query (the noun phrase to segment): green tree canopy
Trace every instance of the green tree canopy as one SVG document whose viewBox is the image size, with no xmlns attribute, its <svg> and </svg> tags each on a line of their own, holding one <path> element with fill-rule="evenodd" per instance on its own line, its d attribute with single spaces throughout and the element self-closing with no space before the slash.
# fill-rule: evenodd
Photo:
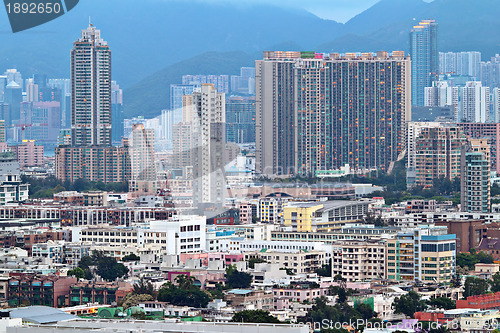
<svg viewBox="0 0 500 333">
<path fill-rule="evenodd" d="M 127 308 L 134 306 L 136 306 L 142 302 L 149 301 L 153 301 L 154 297 L 152 295 L 146 294 L 138 294 L 130 293 L 125 296 L 119 303 L 122 307 Z"/>
<path fill-rule="evenodd" d="M 127 255 L 122 258 L 122 261 L 126 261 L 124 262 L 131 261 L 139 261 L 140 259 L 140 257 L 133 253 L 132 253 L 128 255 Z"/>
<path fill-rule="evenodd" d="M 85 271 L 87 279 L 88 274 L 92 275 L 90 272 L 90 266 L 96 266 L 96 273 L 100 276 L 105 280 L 110 281 L 114 281 L 118 278 L 128 275 L 128 269 L 121 263 L 117 262 L 116 258 L 109 257 L 105 256 L 102 251 L 96 251 L 90 256 L 84 256 L 80 261 L 78 266 Z"/>
<path fill-rule="evenodd" d="M 153 285 L 150 281 L 145 280 L 144 278 L 140 278 L 140 280 L 136 283 L 133 286 L 132 294 L 136 294 L 138 295 L 142 294 L 146 294 L 150 295 L 154 297 L 156 296 L 156 291 Z"/>
<path fill-rule="evenodd" d="M 471 253 L 459 253 L 456 258 L 456 262 L 457 266 L 465 267 L 469 269 L 470 270 L 474 270 L 475 268 L 475 264 L 480 263 L 493 263 L 493 258 L 492 256 L 487 254 L 482 251 L 477 253 L 475 249 L 471 249 Z"/>
<path fill-rule="evenodd" d="M 424 310 L 426 306 L 425 302 L 421 300 L 419 295 L 414 291 L 410 291 L 402 296 L 395 299 L 392 305 L 395 309 L 395 313 L 401 313 L 412 318 L 414 318 L 415 311 L 416 312 Z"/>
<path fill-rule="evenodd" d="M 500 273 L 498 272 L 492 276 L 492 280 L 489 281 L 490 285 L 490 290 L 493 292 L 499 292 L 500 290 Z"/>
<path fill-rule="evenodd" d="M 271 315 L 268 311 L 260 310 L 243 310 L 245 311 L 236 312 L 233 316 L 231 320 L 232 322 L 249 323 L 282 323 L 277 318 Z"/>
<path fill-rule="evenodd" d="M 257 258 L 250 258 L 248 261 L 248 267 L 254 270 L 256 262 L 257 263 L 266 263 L 266 260 L 263 259 L 259 257 L 255 257 Z"/>
<path fill-rule="evenodd" d="M 484 294 L 489 291 L 488 290 L 489 285 L 487 281 L 481 278 L 473 277 L 467 277 L 465 280 L 464 287 L 464 291 L 463 296 L 465 297 Z"/>
<path fill-rule="evenodd" d="M 332 271 L 331 261 L 332 259 L 330 257 L 328 264 L 324 264 L 319 268 L 314 271 L 320 276 L 327 277 L 331 277 Z"/>
<path fill-rule="evenodd" d="M 445 297 L 436 297 L 438 298 L 433 298 L 427 301 L 426 303 L 430 306 L 436 308 L 449 310 L 450 309 L 455 309 L 456 307 L 456 302 L 453 300 L 449 298 Z"/>
<path fill-rule="evenodd" d="M 253 279 L 251 274 L 245 272 L 241 272 L 236 269 L 234 265 L 229 265 L 226 269 L 226 275 L 225 273 L 226 281 L 226 285 L 231 288 L 249 288 L 251 285 Z"/>
<path fill-rule="evenodd" d="M 158 291 L 158 300 L 161 301 L 168 302 L 173 305 L 186 306 L 201 308 L 205 308 L 212 299 L 210 295 L 194 284 L 194 279 L 185 275 L 180 275 L 175 279 L 176 284 L 174 284 L 170 281 L 164 284 Z"/>
<path fill-rule="evenodd" d="M 82 268 L 78 267 L 74 268 L 76 269 L 68 270 L 67 275 L 70 276 L 74 276 L 78 278 L 76 279 L 84 279 L 85 277 L 85 272 Z"/>
</svg>

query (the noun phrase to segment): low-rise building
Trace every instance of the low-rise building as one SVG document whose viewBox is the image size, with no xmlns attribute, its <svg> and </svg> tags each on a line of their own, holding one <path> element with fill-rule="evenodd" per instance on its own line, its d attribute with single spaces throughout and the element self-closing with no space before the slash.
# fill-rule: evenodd
<svg viewBox="0 0 500 333">
<path fill-rule="evenodd" d="M 11 273 L 8 285 L 8 304 L 12 307 L 31 305 L 43 305 L 53 307 L 62 307 L 67 305 L 66 298 L 70 291 L 70 286 L 77 282 L 76 277 L 62 277 L 55 275 L 44 275 L 17 273 Z"/>
<path fill-rule="evenodd" d="M 242 289 L 232 289 L 227 292 L 225 296 L 225 301 L 235 309 L 248 310 L 265 310 L 269 311 L 273 309 L 274 305 L 274 300 L 272 292 L 262 290 Z"/>
<path fill-rule="evenodd" d="M 76 282 L 76 279 L 69 289 L 66 295 L 69 299 L 66 305 L 73 306 L 91 303 L 105 304 L 109 305 L 116 303 L 126 296 L 132 290 L 132 286 L 126 282 L 102 282 L 84 281 Z"/>
<path fill-rule="evenodd" d="M 141 247 L 152 245 L 158 245 L 168 254 L 174 254 L 205 251 L 206 245 L 206 220 L 205 216 L 186 215 L 181 216 L 177 216 L 169 220 L 153 220 L 143 226 L 131 228 L 115 227 L 77 229 L 73 236 L 73 241 L 78 241 L 94 243 L 108 243 L 113 246 L 122 246 L 127 245 Z"/>
<path fill-rule="evenodd" d="M 314 300 L 319 297 L 325 296 L 329 294 L 329 287 L 321 288 L 318 284 L 304 283 L 297 283 L 289 286 L 278 287 L 272 289 L 273 295 L 275 299 L 288 299 L 293 302 L 300 302 L 302 303 L 306 301 L 310 303 L 314 303 Z"/>
<path fill-rule="evenodd" d="M 28 200 L 29 184 L 22 184 L 20 176 L 20 163 L 16 159 L 15 155 L 11 152 L 0 152 L 0 206 L 13 202 L 20 202 Z"/>
<path fill-rule="evenodd" d="M 283 209 L 284 219 L 284 225 L 292 227 L 293 231 L 303 232 L 320 231 L 331 231 L 339 228 L 343 225 L 362 221 L 368 212 L 371 201 L 366 200 L 360 201 L 336 200 L 330 201 L 306 202 L 290 202 L 285 205 Z"/>
<path fill-rule="evenodd" d="M 328 262 L 328 256 L 326 252 L 318 251 L 299 250 L 299 252 L 293 253 L 287 253 L 267 250 L 266 248 L 260 251 L 247 253 L 245 255 L 245 260 L 248 260 L 252 258 L 258 258 L 264 260 L 269 263 L 276 263 L 282 268 L 290 270 L 295 274 L 304 274 L 313 273 L 324 264 Z"/>
</svg>

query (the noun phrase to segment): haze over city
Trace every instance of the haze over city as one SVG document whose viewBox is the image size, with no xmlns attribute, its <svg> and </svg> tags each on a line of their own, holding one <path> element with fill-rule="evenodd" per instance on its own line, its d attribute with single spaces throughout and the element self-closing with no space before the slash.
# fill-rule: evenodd
<svg viewBox="0 0 500 333">
<path fill-rule="evenodd" d="M 152 332 L 389 333 L 498 333 L 500 309 L 500 2 L 493 0 L 314 0 L 308 1 L 134 0 L 5 0 L 5 12 L 0 11 L 0 169 L 0 333 L 35 332 Z"/>
</svg>

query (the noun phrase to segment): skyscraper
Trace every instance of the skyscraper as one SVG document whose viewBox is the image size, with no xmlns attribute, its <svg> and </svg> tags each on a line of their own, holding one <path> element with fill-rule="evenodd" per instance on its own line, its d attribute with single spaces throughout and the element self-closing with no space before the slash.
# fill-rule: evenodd
<svg viewBox="0 0 500 333">
<path fill-rule="evenodd" d="M 465 145 L 462 149 L 461 154 L 461 210 L 465 212 L 481 212 L 486 213 L 490 211 L 490 159 L 489 161 L 490 148 L 486 140 L 473 139 L 470 144 Z"/>
<path fill-rule="evenodd" d="M 226 142 L 243 143 L 251 143 L 255 142 L 255 97 L 251 96 L 251 97 L 232 96 L 228 99 L 226 99 Z"/>
<path fill-rule="evenodd" d="M 55 174 L 57 179 L 74 182 L 79 179 L 107 182 L 122 182 L 131 180 L 131 167 L 130 154 L 127 140 L 122 140 L 122 147 L 112 147 L 111 86 L 111 52 L 106 42 L 101 39 L 100 31 L 91 25 L 86 30 L 82 30 L 81 38 L 75 42 L 71 54 L 71 146 L 65 145 L 67 141 L 65 137 L 60 143 L 64 144 L 55 148 Z"/>
<path fill-rule="evenodd" d="M 489 122 L 490 114 L 490 88 L 482 86 L 481 82 L 477 81 L 471 81 L 466 83 L 466 86 L 462 88 L 462 105 L 463 119 L 470 122 Z"/>
<path fill-rule="evenodd" d="M 439 67 L 439 60 L 437 44 L 437 32 L 438 24 L 433 20 L 422 20 L 420 23 L 412 28 L 410 34 L 410 51 L 411 61 L 412 89 L 412 105 L 420 106 L 424 106 L 424 87 L 430 87 L 432 82 L 438 73 Z"/>
<path fill-rule="evenodd" d="M 225 198 L 225 193 L 226 189 L 224 176 L 225 156 L 225 123 L 226 119 L 225 110 L 225 94 L 217 91 L 212 84 L 202 84 L 200 91 L 195 91 L 192 96 L 193 113 L 192 118 L 192 135 L 191 139 L 193 143 L 192 160 L 194 184 L 193 183 L 194 197 L 194 201 L 198 208 L 202 208 L 208 205 L 223 205 Z"/>
<path fill-rule="evenodd" d="M 355 170 L 381 169 L 386 170 L 405 148 L 406 123 L 410 118 L 410 60 L 401 52 L 394 52 L 391 57 L 385 52 L 378 52 L 376 56 L 368 52 L 361 55 L 349 53 L 342 57 L 337 54 L 316 54 L 312 52 L 276 52 L 265 52 L 264 59 L 256 61 L 256 170 L 265 175 L 294 175 L 299 174 L 313 176 L 319 171 L 336 170 L 346 165 Z"/>
<path fill-rule="evenodd" d="M 155 194 L 159 188 L 158 185 L 155 158 L 155 133 L 154 129 L 145 128 L 144 124 L 134 124 L 129 140 L 130 147 L 129 149 L 131 161 L 131 172 L 132 170 L 131 180 L 129 183 L 131 192 L 139 192 L 139 194 Z"/>
<path fill-rule="evenodd" d="M 111 96 L 112 116 L 112 140 L 113 144 L 120 143 L 124 135 L 124 127 L 123 120 L 124 122 L 123 107 L 123 91 L 116 82 L 117 81 L 112 81 L 112 92 Z"/>
<path fill-rule="evenodd" d="M 450 86 L 447 81 L 432 81 L 432 87 L 428 87 L 424 88 L 425 103 L 423 104 L 427 107 L 444 107 L 448 106 L 452 107 L 455 121 L 461 121 L 461 117 L 459 113 L 459 87 Z"/>
<path fill-rule="evenodd" d="M 72 140 L 73 146 L 92 146 L 99 145 L 110 146 L 112 141 L 111 134 L 111 52 L 107 42 L 101 38 L 101 33 L 91 23 L 88 28 L 82 31 L 80 39 L 75 42 L 71 54 L 71 70 Z"/>
<path fill-rule="evenodd" d="M 6 141 L 6 137 L 5 124 L 5 120 L 0 120 L 0 143 Z"/>
<path fill-rule="evenodd" d="M 460 176 L 461 168 L 460 170 L 461 147 L 467 143 L 467 139 L 461 129 L 457 126 L 442 126 L 438 127 L 428 127 L 422 128 L 420 135 L 416 140 L 415 148 L 415 171 L 416 173 L 415 182 L 417 186 L 432 187 L 434 179 L 443 178 L 453 180 Z"/>
<path fill-rule="evenodd" d="M 7 125 L 18 125 L 20 118 L 20 104 L 23 100 L 22 93 L 22 86 L 18 85 L 15 81 L 12 81 L 5 87 L 4 102 L 9 105 L 9 109 L 8 118 L 3 118 L 7 121 Z"/>
</svg>

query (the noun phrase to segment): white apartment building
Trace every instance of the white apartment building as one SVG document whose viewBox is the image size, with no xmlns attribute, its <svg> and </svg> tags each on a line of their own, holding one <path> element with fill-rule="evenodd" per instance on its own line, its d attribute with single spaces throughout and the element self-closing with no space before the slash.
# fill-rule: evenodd
<svg viewBox="0 0 500 333">
<path fill-rule="evenodd" d="M 49 240 L 48 242 L 44 243 L 38 243 L 32 245 L 32 257 L 36 259 L 40 259 L 43 264 L 47 264 L 62 263 L 63 261 L 63 253 L 64 241 L 53 241 Z"/>
<path fill-rule="evenodd" d="M 0 207 L 10 202 L 16 202 L 28 200 L 29 188 L 29 184 L 21 184 L 20 171 L 20 167 L 19 163 L 16 159 L 14 153 L 10 152 L 0 152 Z"/>
<path fill-rule="evenodd" d="M 89 242 L 96 243 L 108 243 L 113 246 L 117 246 L 130 245 L 140 247 L 155 244 L 160 245 L 162 249 L 167 254 L 173 254 L 199 252 L 206 250 L 206 217 L 194 215 L 187 215 L 183 216 L 176 216 L 170 220 L 155 220 L 137 227 L 116 227 L 94 228 L 74 228 L 73 233 L 73 241 Z"/>
<path fill-rule="evenodd" d="M 279 265 L 279 267 L 286 269 L 291 269 L 294 274 L 306 274 L 313 273 L 324 264 L 328 264 L 328 253 L 321 251 L 313 251 L 301 250 L 296 253 L 287 253 L 268 250 L 262 250 L 260 251 L 245 253 L 245 260 L 249 260 L 251 258 L 260 258 L 264 260 L 268 263 L 275 263 Z"/>
<path fill-rule="evenodd" d="M 259 204 L 257 212 L 259 218 L 261 222 L 270 223 L 281 224 L 283 221 L 283 207 L 284 203 L 289 200 L 279 197 L 271 197 L 267 198 L 263 198 L 259 199 Z"/>
<path fill-rule="evenodd" d="M 314 242 L 300 241 L 296 242 L 284 241 L 256 240 L 245 240 L 240 243 L 240 252 L 251 252 L 260 251 L 266 249 L 273 251 L 287 253 L 296 253 L 302 250 L 309 251 L 321 251 L 326 253 L 329 259 L 334 248 L 332 245 L 328 245 L 322 242 Z"/>
<path fill-rule="evenodd" d="M 498 123 L 499 121 L 500 123 L 500 87 L 499 89 L 498 87 L 493 89 L 493 113 L 495 118 L 494 121 Z"/>
<path fill-rule="evenodd" d="M 452 107 L 454 113 L 454 117 L 455 121 L 460 121 L 459 112 L 459 88 L 455 87 L 449 86 L 447 81 L 436 81 L 432 83 L 432 87 L 426 87 L 424 93 L 424 105 L 428 107 Z"/>
<path fill-rule="evenodd" d="M 384 279 L 386 276 L 386 246 L 385 241 L 379 240 L 368 240 L 364 241 L 354 240 L 346 240 L 334 244 L 332 256 L 332 276 L 340 275 L 349 282 L 377 279 Z"/>
<path fill-rule="evenodd" d="M 483 87 L 481 81 L 471 81 L 466 83 L 466 86 L 462 88 L 462 107 L 463 117 L 466 121 L 475 122 L 480 122 L 484 123 L 489 121 L 490 103 L 490 87 Z"/>
<path fill-rule="evenodd" d="M 225 200 L 225 196 L 226 188 L 224 176 L 225 154 L 225 124 L 226 120 L 225 109 L 225 94 L 217 91 L 212 84 L 202 84 L 200 90 L 193 92 L 192 97 L 193 109 L 192 122 L 192 132 L 193 150 L 192 155 L 194 200 L 197 205 L 214 204 L 222 205 Z"/>
</svg>

